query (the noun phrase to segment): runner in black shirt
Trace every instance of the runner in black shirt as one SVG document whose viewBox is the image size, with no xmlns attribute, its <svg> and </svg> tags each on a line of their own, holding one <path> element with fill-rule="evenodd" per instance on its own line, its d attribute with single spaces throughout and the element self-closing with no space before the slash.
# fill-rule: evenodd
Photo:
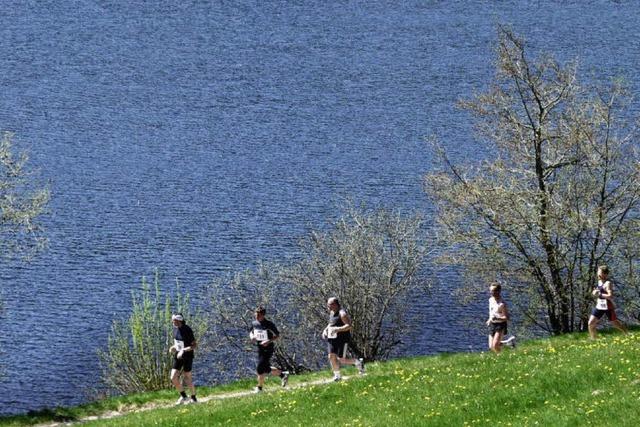
<svg viewBox="0 0 640 427">
<path fill-rule="evenodd" d="M 176 404 L 193 403 L 197 402 L 195 389 L 192 378 L 192 365 L 194 357 L 194 350 L 197 345 L 192 329 L 186 324 L 182 315 L 180 313 L 172 315 L 174 345 L 168 350 L 173 356 L 173 364 L 171 372 L 171 381 L 180 393 L 180 397 Z M 185 383 L 190 388 L 191 396 L 189 399 L 181 383 L 180 378 L 181 372 Z"/>
<path fill-rule="evenodd" d="M 266 309 L 260 305 L 255 312 L 255 319 L 252 323 L 250 331 L 250 339 L 257 345 L 258 353 L 258 358 L 256 371 L 258 383 L 254 390 L 256 392 L 261 392 L 264 386 L 265 377 L 270 374 L 281 378 L 281 384 L 284 388 L 288 382 L 288 372 L 281 370 L 270 365 L 270 359 L 272 356 L 275 348 L 274 341 L 279 338 L 279 332 L 274 323 L 265 318 Z"/>
</svg>

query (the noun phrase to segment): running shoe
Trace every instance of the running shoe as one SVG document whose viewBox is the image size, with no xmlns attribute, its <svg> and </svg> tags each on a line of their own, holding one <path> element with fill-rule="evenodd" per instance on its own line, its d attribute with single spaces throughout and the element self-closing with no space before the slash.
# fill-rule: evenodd
<svg viewBox="0 0 640 427">
<path fill-rule="evenodd" d="M 183 397 L 181 396 L 177 401 L 175 404 L 175 405 L 179 405 L 186 404 L 190 401 L 189 400 L 187 397 Z"/>
<path fill-rule="evenodd" d="M 334 374 L 333 380 L 334 382 L 338 382 L 342 380 L 341 376 L 335 375 Z"/>
<path fill-rule="evenodd" d="M 516 347 L 516 338 L 515 336 L 511 336 L 511 337 L 506 340 L 505 340 L 502 342 L 503 344 L 511 347 L 514 348 Z"/>
<path fill-rule="evenodd" d="M 258 393 L 264 392 L 262 391 L 264 390 L 260 387 L 256 386 L 253 390 L 253 392 L 257 394 Z"/>
<path fill-rule="evenodd" d="M 282 387 L 286 387 L 288 384 L 289 371 L 283 371 L 282 374 L 281 379 L 281 383 Z"/>
<path fill-rule="evenodd" d="M 194 403 L 198 403 L 197 398 L 195 396 L 191 396 L 191 399 L 190 397 L 189 403 L 193 404 Z"/>
<path fill-rule="evenodd" d="M 365 366 L 363 358 L 360 358 L 355 360 L 355 365 L 358 370 L 360 375 L 364 375 L 365 373 Z"/>
</svg>

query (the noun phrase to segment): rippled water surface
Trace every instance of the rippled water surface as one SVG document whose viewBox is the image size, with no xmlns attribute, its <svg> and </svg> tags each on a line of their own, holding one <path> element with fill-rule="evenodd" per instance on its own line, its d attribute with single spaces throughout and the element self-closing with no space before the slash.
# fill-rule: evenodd
<svg viewBox="0 0 640 427">
<path fill-rule="evenodd" d="M 96 347 L 104 346 L 112 318 L 128 313 L 131 290 L 158 266 L 168 284 L 178 277 L 196 298 L 214 275 L 249 266 L 258 259 L 279 260 L 294 253 L 297 241 L 309 227 L 321 227 L 343 196 L 426 213 L 428 224 L 430 210 L 421 189 L 421 176 L 429 169 L 430 159 L 422 141 L 425 135 L 436 134 L 456 155 L 474 158 L 479 145 L 472 140 L 470 117 L 454 108 L 455 101 L 489 85 L 496 23 L 509 23 L 529 40 L 532 50 L 553 50 L 562 59 L 580 58 L 580 71 L 592 78 L 627 77 L 638 94 L 640 7 L 635 1 L 531 1 L 283 2 L 215 1 L 147 2 L 6 0 L 0 3 L 0 129 L 15 131 L 17 141 L 31 152 L 31 161 L 50 184 L 53 198 L 45 223 L 51 247 L 30 265 L 2 263 L 0 281 L 5 303 L 0 340 L 5 374 L 1 381 L 0 412 L 9 413 L 85 401 L 97 378 Z M 462 315 L 485 310 L 484 298 L 474 307 L 458 307 L 447 291 L 457 283 L 453 273 L 441 277 L 441 289 L 412 308 L 427 316 L 448 317 L 449 322 L 425 323 L 406 351 L 413 354 L 482 348 L 485 339 L 458 320 Z"/>
</svg>

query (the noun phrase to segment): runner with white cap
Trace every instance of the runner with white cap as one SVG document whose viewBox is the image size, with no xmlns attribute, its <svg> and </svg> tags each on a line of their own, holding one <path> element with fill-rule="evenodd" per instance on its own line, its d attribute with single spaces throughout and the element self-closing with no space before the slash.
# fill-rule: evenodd
<svg viewBox="0 0 640 427">
<path fill-rule="evenodd" d="M 173 356 L 173 364 L 171 372 L 171 380 L 177 390 L 180 394 L 180 397 L 176 403 L 177 405 L 197 402 L 195 388 L 192 378 L 192 365 L 194 357 L 194 350 L 197 345 L 192 329 L 186 323 L 182 314 L 178 313 L 172 315 L 174 345 L 170 347 L 169 351 Z M 181 373 L 186 386 L 190 389 L 191 395 L 189 399 L 181 383 L 180 378 Z"/>
</svg>

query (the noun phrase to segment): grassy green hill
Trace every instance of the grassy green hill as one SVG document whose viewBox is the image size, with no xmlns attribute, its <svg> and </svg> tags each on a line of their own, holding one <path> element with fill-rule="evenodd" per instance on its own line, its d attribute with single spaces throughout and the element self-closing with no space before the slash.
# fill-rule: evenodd
<svg viewBox="0 0 640 427">
<path fill-rule="evenodd" d="M 268 381 L 265 394 L 218 398 L 231 392 L 251 389 L 253 381 L 244 381 L 220 387 L 198 389 L 200 398 L 207 401 L 194 405 L 175 407 L 169 406 L 176 398 L 175 392 L 164 392 L 111 399 L 80 407 L 57 410 L 31 417 L 0 418 L 0 423 L 12 425 L 51 421 L 56 417 L 74 419 L 114 411 L 129 412 L 110 419 L 90 421 L 85 425 L 141 426 L 145 425 L 224 426 L 464 426 L 468 425 L 619 426 L 640 424 L 640 332 L 636 330 L 627 336 L 617 333 L 603 334 L 598 341 L 590 341 L 585 334 L 576 334 L 521 343 L 515 350 L 507 349 L 499 356 L 486 353 L 447 354 L 370 364 L 366 376 L 359 378 L 351 368 L 344 371 L 351 379 L 338 383 L 319 384 L 296 387 L 302 383 L 330 377 L 329 371 L 291 378 L 289 390 L 283 391 L 275 379 Z M 160 407 L 137 412 L 130 412 L 146 405 Z"/>
</svg>

